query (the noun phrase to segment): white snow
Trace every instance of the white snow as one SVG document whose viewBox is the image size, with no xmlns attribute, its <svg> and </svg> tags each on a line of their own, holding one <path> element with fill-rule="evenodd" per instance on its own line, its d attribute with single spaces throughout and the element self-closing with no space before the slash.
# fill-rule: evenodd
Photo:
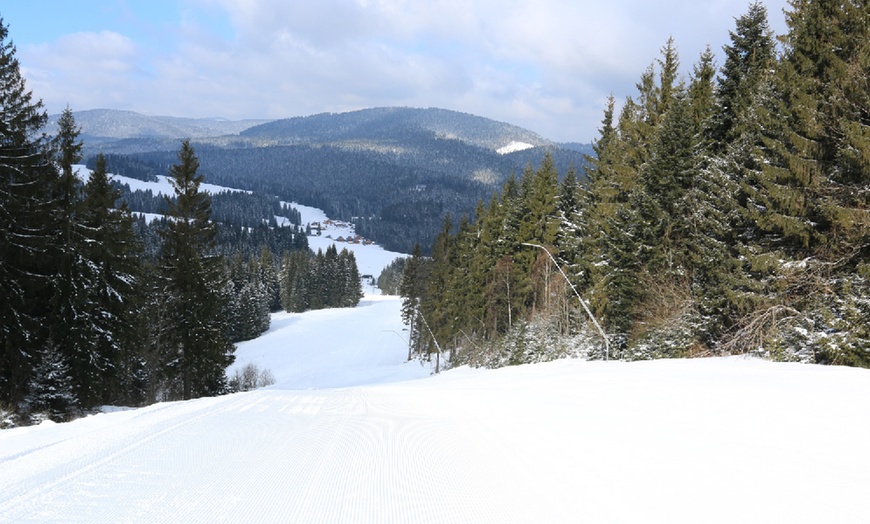
<svg viewBox="0 0 870 524">
<path fill-rule="evenodd" d="M 162 219 L 165 215 L 153 213 L 148 213 L 135 211 L 131 213 L 134 217 L 144 217 L 146 224 L 150 224 L 155 221 Z"/>
<path fill-rule="evenodd" d="M 534 145 L 522 142 L 516 141 L 512 141 L 507 145 L 500 148 L 496 150 L 497 153 L 502 155 L 511 153 L 521 151 L 535 147 Z"/>
<path fill-rule="evenodd" d="M 175 191 L 170 182 L 168 176 L 158 175 L 156 182 L 148 182 L 128 177 L 113 174 L 109 174 L 109 178 L 118 182 L 129 186 L 131 191 L 144 191 L 151 190 L 154 195 L 163 194 L 169 196 L 175 195 Z M 203 183 L 199 186 L 199 190 L 206 193 L 214 194 L 224 192 L 241 192 L 250 193 L 250 191 L 230 188 L 207 183 Z M 86 182 L 92 171 L 84 165 L 74 165 L 73 167 L 80 179 Z"/>
<path fill-rule="evenodd" d="M 272 370 L 278 384 L 257 391 L 92 416 L 69 423 L 0 431 L 0 522 L 364 522 L 729 523 L 857 523 L 870 521 L 866 497 L 870 489 L 870 418 L 865 402 L 870 396 L 870 371 L 858 369 L 775 363 L 741 358 L 654 361 L 633 363 L 564 361 L 487 371 L 461 368 L 430 377 L 430 367 L 407 361 L 397 297 L 368 297 L 357 309 L 274 315 L 272 330 L 259 339 L 239 345 L 237 366 L 249 361 Z"/>
</svg>

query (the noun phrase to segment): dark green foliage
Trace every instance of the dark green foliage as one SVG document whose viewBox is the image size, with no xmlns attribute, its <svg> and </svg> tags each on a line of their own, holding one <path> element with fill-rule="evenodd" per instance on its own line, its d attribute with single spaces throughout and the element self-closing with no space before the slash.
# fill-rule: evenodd
<svg viewBox="0 0 870 524">
<path fill-rule="evenodd" d="M 156 164 L 143 161 L 131 156 L 116 154 L 107 154 L 102 156 L 104 156 L 107 170 L 112 174 L 149 182 L 158 181 L 158 175 L 163 175 L 164 171 Z M 96 168 L 96 160 L 100 155 L 89 157 L 85 165 L 92 170 Z"/>
<path fill-rule="evenodd" d="M 410 326 L 409 345 L 409 361 L 413 352 L 422 354 L 422 345 L 424 338 L 428 338 L 428 333 L 424 333 L 424 324 L 421 315 L 421 306 L 427 298 L 427 287 L 431 272 L 430 260 L 423 257 L 421 247 L 417 244 L 406 262 L 400 286 L 400 294 L 402 298 L 401 315 L 404 322 Z"/>
<path fill-rule="evenodd" d="M 581 190 L 569 175 L 559 187 L 547 176 L 547 159 L 537 174 L 528 168 L 519 182 L 510 181 L 488 206 L 479 204 L 475 223 L 443 228 L 433 248 L 432 278 L 422 305 L 426 318 L 434 318 L 439 339 L 464 362 L 487 365 L 517 364 L 559 354 L 557 341 L 585 330 L 567 303 L 568 287 L 554 285 L 544 259 L 516 248 L 524 243 L 556 247 L 559 262 L 606 327 L 617 356 L 627 359 L 672 357 L 752 351 L 770 358 L 870 366 L 868 295 L 870 271 L 868 179 L 870 151 L 869 127 L 870 9 L 866 4 L 803 0 L 791 3 L 782 56 L 777 57 L 764 6 L 755 2 L 737 22 L 718 79 L 709 49 L 702 54 L 688 83 L 678 78 L 678 57 L 672 39 L 663 49 L 660 60 L 641 74 L 637 99 L 628 99 L 616 119 L 613 99 L 608 102 L 599 138 L 585 169 L 586 187 Z M 551 236 L 550 219 L 558 226 Z"/>
<path fill-rule="evenodd" d="M 39 362 L 38 350 L 45 342 L 46 335 L 42 322 L 47 314 L 46 306 L 51 295 L 50 282 L 51 262 L 47 255 L 52 239 L 53 226 L 54 184 L 57 174 L 51 163 L 47 143 L 38 133 L 47 120 L 41 101 L 34 100 L 30 91 L 26 89 L 7 27 L 0 19 L 0 112 L 3 118 L 0 127 L 0 346 L 0 402 L 18 409 L 28 392 L 34 368 Z"/>
<path fill-rule="evenodd" d="M 301 312 L 313 309 L 344 307 L 355 307 L 363 296 L 361 279 L 354 254 L 344 247 L 340 253 L 333 243 L 327 249 L 326 253 L 319 249 L 315 256 L 309 251 L 295 251 L 284 256 L 279 274 L 280 294 L 281 305 L 287 312 Z"/>
<path fill-rule="evenodd" d="M 407 258 L 397 258 L 386 267 L 382 271 L 377 280 L 377 286 L 383 294 L 390 295 L 398 295 L 403 273 Z"/>
<path fill-rule="evenodd" d="M 172 166 L 170 172 L 176 198 L 168 203 L 168 220 L 162 233 L 163 243 L 160 264 L 160 274 L 164 307 L 169 312 L 168 325 L 162 358 L 166 363 L 167 397 L 186 399 L 220 393 L 225 385 L 224 369 L 233 361 L 233 347 L 227 338 L 221 316 L 226 309 L 223 290 L 224 270 L 222 258 L 214 253 L 215 226 L 210 220 L 210 197 L 198 189 L 204 177 L 198 173 L 199 163 L 189 142 L 184 141 L 178 155 L 178 163 Z"/>
</svg>

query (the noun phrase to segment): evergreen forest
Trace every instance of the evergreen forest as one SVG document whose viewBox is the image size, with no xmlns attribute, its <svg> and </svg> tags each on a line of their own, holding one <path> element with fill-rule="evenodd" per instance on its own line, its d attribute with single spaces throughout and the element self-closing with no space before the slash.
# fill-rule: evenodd
<svg viewBox="0 0 870 524">
<path fill-rule="evenodd" d="M 770 359 L 868 367 L 870 362 L 870 21 L 870 3 L 794 0 L 786 15 L 788 33 L 777 38 L 769 28 L 766 8 L 758 1 L 737 19 L 719 66 L 709 47 L 698 56 L 687 78 L 679 74 L 681 62 L 675 41 L 665 42 L 658 57 L 639 76 L 636 95 L 618 103 L 612 96 L 606 105 L 594 149 L 582 171 L 559 178 L 551 156 L 509 180 L 487 201 L 480 201 L 473 216 L 446 217 L 429 257 L 419 250 L 405 263 L 401 288 L 404 317 L 414 328 L 410 351 L 422 355 L 448 353 L 453 364 L 499 366 L 574 356 L 631 360 L 753 353 Z"/>
<path fill-rule="evenodd" d="M 287 295 L 300 291 L 299 281 L 311 282 L 304 305 L 294 303 L 294 312 L 316 307 L 353 307 L 360 301 L 362 290 L 355 259 L 345 251 L 311 254 L 298 212 L 273 196 L 240 192 L 210 194 L 200 189 L 204 181 L 198 156 L 189 140 L 183 140 L 167 170 L 129 157 L 98 154 L 87 162 L 92 171 L 84 182 L 77 173 L 84 145 L 71 108 L 62 113 L 54 137 L 42 133 L 47 117 L 41 102 L 27 90 L 7 27 L 0 21 L 0 178 L 0 327 L 0 413 L 3 424 L 24 425 L 46 420 L 65 421 L 108 405 L 131 406 L 227 393 L 239 386 L 228 381 L 224 371 L 233 362 L 234 343 L 256 337 L 269 328 L 270 313 L 281 309 Z M 134 192 L 111 179 L 109 165 L 117 172 L 143 181 L 166 174 L 175 192 L 170 196 Z M 281 260 L 304 260 L 311 269 L 303 278 L 282 267 Z M 161 215 L 153 220 L 131 212 L 131 203 L 140 210 Z"/>
</svg>

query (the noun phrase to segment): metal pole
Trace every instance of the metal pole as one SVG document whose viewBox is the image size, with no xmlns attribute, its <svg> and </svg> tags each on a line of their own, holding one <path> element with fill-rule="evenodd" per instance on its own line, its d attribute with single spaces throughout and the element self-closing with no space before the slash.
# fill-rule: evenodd
<svg viewBox="0 0 870 524">
<path fill-rule="evenodd" d="M 585 302 L 581 297 L 558 263 L 548 249 L 541 245 L 530 243 L 521 243 L 521 245 L 539 248 L 547 254 L 559 271 L 570 287 L 597 329 L 604 341 L 605 347 L 605 361 L 609 360 L 609 341 L 603 329 Z"/>
<path fill-rule="evenodd" d="M 440 346 L 437 341 L 423 314 L 417 309 L 417 313 L 419 314 L 431 337 L 436 346 L 438 353 L 436 359 L 436 369 L 435 373 L 438 374 L 440 371 L 440 359 L 442 351 Z"/>
</svg>

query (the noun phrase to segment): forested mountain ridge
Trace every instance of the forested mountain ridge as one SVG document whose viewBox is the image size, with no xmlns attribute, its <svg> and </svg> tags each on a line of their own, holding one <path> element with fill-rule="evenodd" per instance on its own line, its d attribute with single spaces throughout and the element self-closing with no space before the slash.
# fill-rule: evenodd
<svg viewBox="0 0 870 524">
<path fill-rule="evenodd" d="M 586 160 L 582 148 L 564 148 L 527 129 L 477 116 L 442 109 L 376 108 L 337 114 L 323 114 L 267 122 L 147 117 L 130 112 L 102 110 L 74 113 L 81 126 L 85 158 L 102 151 L 118 160 L 118 155 L 129 155 L 132 162 L 146 162 L 162 174 L 175 160 L 180 139 L 189 138 L 196 149 L 204 175 L 212 183 L 254 191 L 321 208 L 332 218 L 356 222 L 358 232 L 392 250 L 409 253 L 417 242 L 427 251 L 446 213 L 456 217 L 472 213 L 480 200 L 488 200 L 511 174 L 519 174 L 529 165 L 537 165 L 548 150 L 562 175 L 572 166 L 579 170 Z"/>
<path fill-rule="evenodd" d="M 534 146 L 555 146 L 552 142 L 531 131 L 512 125 L 465 113 L 436 108 L 419 109 L 415 108 L 382 107 L 344 113 L 329 113 L 278 120 L 252 127 L 240 133 L 242 136 L 270 139 L 282 143 L 329 143 L 353 140 L 390 141 L 402 142 L 405 136 L 421 133 L 430 135 L 435 138 L 456 140 L 487 149 L 497 150 L 515 141 Z"/>
<path fill-rule="evenodd" d="M 178 139 L 187 138 L 196 139 L 238 134 L 245 129 L 265 123 L 268 120 L 230 120 L 219 118 L 190 118 L 167 116 L 152 116 L 130 111 L 107 109 L 95 109 L 91 110 L 74 111 L 75 120 L 82 128 L 81 138 L 85 141 L 89 138 L 104 140 L 111 139 L 152 138 Z M 51 136 L 56 134 L 61 114 L 49 115 L 45 129 Z"/>
</svg>

